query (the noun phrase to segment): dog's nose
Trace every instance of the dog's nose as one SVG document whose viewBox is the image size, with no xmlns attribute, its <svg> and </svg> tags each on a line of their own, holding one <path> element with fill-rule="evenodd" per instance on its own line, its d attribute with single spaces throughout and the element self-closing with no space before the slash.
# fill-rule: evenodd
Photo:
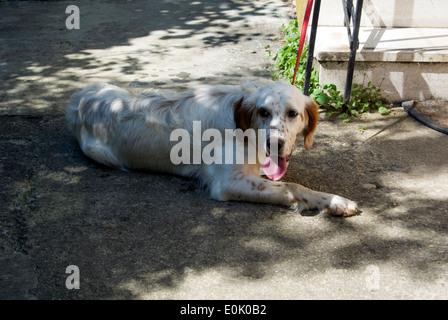
<svg viewBox="0 0 448 320">
<path fill-rule="evenodd" d="M 273 145 L 277 144 L 277 152 L 281 152 L 280 151 L 284 145 L 284 140 L 280 138 L 272 138 L 274 139 L 268 138 L 267 141 L 267 148 L 270 152 L 271 150 Z"/>
</svg>

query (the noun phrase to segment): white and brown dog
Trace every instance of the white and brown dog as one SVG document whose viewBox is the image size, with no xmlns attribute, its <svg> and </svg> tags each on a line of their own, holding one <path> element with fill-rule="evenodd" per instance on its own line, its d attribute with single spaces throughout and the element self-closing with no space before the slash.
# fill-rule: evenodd
<svg viewBox="0 0 448 320">
<path fill-rule="evenodd" d="M 87 156 L 102 164 L 123 169 L 140 169 L 167 173 L 196 178 L 207 188 L 212 198 L 221 201 L 229 200 L 259 202 L 291 206 L 299 210 L 308 209 L 324 210 L 333 215 L 350 216 L 358 212 L 356 203 L 336 195 L 314 191 L 297 184 L 278 181 L 285 173 L 299 136 L 303 136 L 305 149 L 311 149 L 318 118 L 318 107 L 312 99 L 303 95 L 296 87 L 281 81 L 260 80 L 236 86 L 213 86 L 178 94 L 168 94 L 149 92 L 136 95 L 109 84 L 92 84 L 72 96 L 67 108 L 67 120 L 83 151 Z M 251 162 L 247 158 L 242 162 L 235 161 L 242 151 L 249 152 L 251 143 L 247 138 L 230 140 L 233 145 L 229 148 L 227 138 L 225 146 L 217 147 L 218 139 L 214 138 L 213 155 L 215 160 L 228 155 L 230 149 L 232 158 L 224 161 L 189 161 L 191 154 L 197 151 L 198 141 L 193 141 L 190 150 L 182 150 L 185 161 L 173 161 L 173 152 L 182 134 L 173 139 L 173 132 L 183 130 L 188 137 L 195 136 L 198 123 L 205 132 L 211 128 L 224 136 L 229 130 L 253 130 L 256 134 L 256 160 Z M 205 142 L 211 140 L 209 136 L 198 143 L 203 150 Z M 270 180 L 260 177 L 264 170 Z"/>
</svg>

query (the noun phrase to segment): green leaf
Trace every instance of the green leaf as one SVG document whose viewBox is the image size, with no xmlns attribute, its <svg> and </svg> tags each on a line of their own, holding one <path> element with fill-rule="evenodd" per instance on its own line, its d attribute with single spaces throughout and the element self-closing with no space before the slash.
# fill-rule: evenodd
<svg viewBox="0 0 448 320">
<path fill-rule="evenodd" d="M 383 107 L 379 107 L 378 110 L 381 115 L 386 115 L 390 113 L 390 110 L 385 107 L 381 106 Z"/>
<path fill-rule="evenodd" d="M 351 96 L 354 96 L 352 97 L 357 96 L 361 93 L 360 92 L 359 90 L 354 90 L 351 92 Z"/>
<path fill-rule="evenodd" d="M 337 89 L 335 84 L 333 83 L 326 83 L 325 85 L 324 83 L 323 89 L 328 90 L 335 90 Z"/>
<path fill-rule="evenodd" d="M 360 132 L 362 133 L 368 129 L 366 126 L 360 126 L 359 129 Z"/>
<path fill-rule="evenodd" d="M 327 94 L 323 93 L 319 94 L 316 98 L 317 99 L 315 99 L 318 104 L 324 106 L 322 105 L 326 105 L 329 101 L 329 98 Z"/>
</svg>

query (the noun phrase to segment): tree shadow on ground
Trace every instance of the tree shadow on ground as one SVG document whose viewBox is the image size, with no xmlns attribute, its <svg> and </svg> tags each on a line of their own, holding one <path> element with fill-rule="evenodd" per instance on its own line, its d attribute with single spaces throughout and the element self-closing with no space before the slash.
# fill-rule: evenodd
<svg viewBox="0 0 448 320">
<path fill-rule="evenodd" d="M 92 81 L 111 81 L 126 85 L 138 78 L 144 77 L 149 86 L 161 89 L 179 88 L 175 82 L 166 83 L 150 76 L 157 76 L 157 61 L 168 60 L 180 64 L 191 55 L 202 55 L 211 49 L 259 37 L 260 33 L 248 25 L 249 18 L 276 17 L 277 8 L 265 2 L 244 1 L 79 1 L 75 4 L 80 8 L 80 30 L 66 29 L 65 21 L 69 15 L 65 11 L 70 2 L 60 1 L 48 3 L 44 1 L 31 1 L 27 2 L 9 1 L 1 3 L 0 54 L 2 65 L 0 91 L 2 103 L 0 113 L 16 114 L 51 112 L 60 114 L 70 94 L 75 90 Z M 223 83 L 222 75 L 217 74 L 198 79 L 200 84 Z M 242 65 L 240 77 L 247 72 Z M 265 39 L 273 34 L 264 34 Z M 246 32 L 239 32 L 243 27 Z M 174 69 L 172 77 L 177 73 Z"/>
<path fill-rule="evenodd" d="M 286 180 L 329 192 L 341 193 L 362 203 L 363 212 L 360 216 L 344 219 L 323 214 L 307 217 L 276 206 L 246 203 L 212 201 L 193 181 L 171 176 L 135 172 L 127 173 L 98 166 L 85 158 L 64 126 L 64 117 L 38 117 L 28 118 L 25 127 L 20 117 L 2 118 L 3 138 L 0 144 L 1 151 L 16 156 L 2 164 L 5 197 L 3 205 L 7 209 L 2 220 L 9 234 L 2 251 L 14 250 L 29 254 L 35 262 L 40 282 L 34 293 L 40 299 L 61 299 L 130 298 L 157 297 L 156 293 L 167 291 L 162 297 L 166 298 L 194 274 L 223 273 L 236 281 L 256 283 L 286 272 L 292 278 L 302 278 L 336 269 L 358 270 L 372 264 L 394 263 L 408 272 L 407 276 L 414 279 L 438 279 L 443 272 L 448 245 L 446 235 L 448 229 L 446 203 L 443 199 L 417 194 L 409 201 L 396 196 L 407 191 L 385 183 L 382 188 L 369 192 L 361 188 L 366 178 L 379 179 L 388 174 L 387 157 L 365 156 L 365 150 L 339 149 L 319 143 L 326 135 L 316 137 L 316 151 L 293 157 L 290 172 L 300 171 L 300 175 L 288 173 Z M 81 270 L 82 290 L 69 291 L 65 287 L 65 267 L 76 264 Z M 428 139 L 413 137 L 404 142 L 408 146 L 427 147 Z M 433 152 L 446 152 L 446 138 L 439 135 L 430 143 L 440 147 Z M 376 143 L 394 147 L 397 141 L 378 136 Z M 352 186 L 338 174 L 337 170 L 350 170 Z M 430 171 L 440 169 L 440 163 L 426 162 Z M 353 168 L 347 158 L 351 158 L 363 165 Z M 327 170 L 299 170 L 308 166 Z"/>
</svg>

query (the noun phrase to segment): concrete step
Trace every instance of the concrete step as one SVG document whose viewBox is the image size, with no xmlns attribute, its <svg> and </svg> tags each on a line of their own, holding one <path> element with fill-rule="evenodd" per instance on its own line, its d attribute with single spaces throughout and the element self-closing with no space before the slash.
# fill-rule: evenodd
<svg viewBox="0 0 448 320">
<path fill-rule="evenodd" d="M 354 83 L 366 84 L 370 81 L 376 86 L 381 88 L 388 101 L 395 102 L 416 99 L 448 99 L 447 85 L 448 81 L 448 28 L 387 28 L 361 27 L 359 34 L 360 45 L 357 53 L 354 77 Z M 321 84 L 329 82 L 335 83 L 342 90 L 345 84 L 349 54 L 349 45 L 346 27 L 331 27 L 319 26 L 317 32 L 315 55 L 319 71 Z"/>
<path fill-rule="evenodd" d="M 444 0 L 364 0 L 361 21 L 361 26 L 366 27 L 385 27 L 389 28 L 394 27 L 431 28 L 448 28 L 448 19 L 446 19 L 446 12 L 448 12 L 448 1 Z M 321 0 L 321 8 L 319 16 L 319 25 L 326 26 L 343 26 L 344 19 L 342 1 L 338 0 Z M 352 1 L 355 5 L 357 1 Z"/>
</svg>

